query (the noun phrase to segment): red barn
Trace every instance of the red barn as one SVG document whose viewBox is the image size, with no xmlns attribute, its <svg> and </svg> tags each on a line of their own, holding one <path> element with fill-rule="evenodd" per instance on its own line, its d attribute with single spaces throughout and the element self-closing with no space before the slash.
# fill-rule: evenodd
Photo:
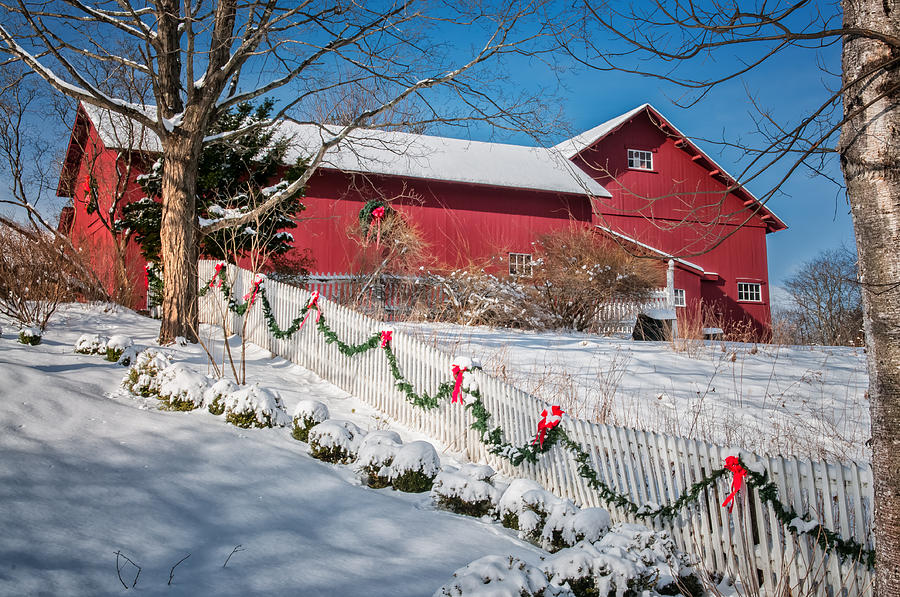
<svg viewBox="0 0 900 597">
<path fill-rule="evenodd" d="M 297 253 L 312 256 L 315 271 L 347 272 L 358 266 L 359 245 L 346 234 L 357 221 L 362 205 L 374 198 L 386 199 L 422 232 L 436 262 L 451 267 L 489 258 L 509 264 L 510 271 L 530 260 L 532 242 L 543 233 L 579 222 L 626 244 L 637 245 L 660 256 L 673 259 L 675 296 L 677 306 L 714 305 L 731 322 L 748 321 L 758 329 L 767 329 L 770 323 L 766 234 L 787 227 L 657 111 L 646 104 L 549 149 L 394 132 L 359 130 L 326 154 L 324 162 L 306 187 L 304 220 L 292 232 Z M 124 203 L 141 197 L 141 191 L 135 180 L 158 150 L 158 140 L 120 118 L 87 106 L 79 108 L 57 194 L 73 198 L 74 211 L 67 218 L 70 235 L 77 246 L 90 247 L 104 264 L 115 245 L 100 218 L 111 210 L 115 188 Z M 300 155 L 309 155 L 322 143 L 324 128 L 287 121 L 280 130 L 293 139 L 291 160 Z M 146 287 L 143 264 L 135 247 L 125 247 L 129 272 Z M 96 193 L 98 209 L 88 214 L 90 192 Z M 138 307 L 143 297 L 139 291 L 133 302 Z M 138 156 L 124 167 L 124 156 Z"/>
</svg>

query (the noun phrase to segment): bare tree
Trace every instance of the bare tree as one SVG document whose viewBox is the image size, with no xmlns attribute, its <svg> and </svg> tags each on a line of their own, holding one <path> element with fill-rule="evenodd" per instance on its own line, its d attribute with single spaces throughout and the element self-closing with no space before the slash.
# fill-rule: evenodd
<svg viewBox="0 0 900 597">
<path fill-rule="evenodd" d="M 683 103 L 694 103 L 724 82 L 736 80 L 763 64 L 781 58 L 786 51 L 816 50 L 841 43 L 843 59 L 838 73 L 823 68 L 823 94 L 818 106 L 787 124 L 763 108 L 758 111 L 759 144 L 737 144 L 748 158 L 735 186 L 746 184 L 777 169 L 777 181 L 760 199 L 767 202 L 793 174 L 805 170 L 828 176 L 828 165 L 839 159 L 855 229 L 869 366 L 875 496 L 876 592 L 880 596 L 900 595 L 900 470 L 893 461 L 900 445 L 900 210 L 900 32 L 900 7 L 892 0 L 843 0 L 837 5 L 800 0 L 795 2 L 655 0 L 617 10 L 614 5 L 582 2 L 582 12 L 557 29 L 562 41 L 576 33 L 580 43 L 565 43 L 569 54 L 594 69 L 627 71 L 682 86 L 689 91 Z M 679 66 L 703 62 L 702 75 L 682 75 Z"/>
<path fill-rule="evenodd" d="M 432 8 L 409 1 L 374 6 L 367 3 L 250 1 L 222 0 L 218 2 L 160 0 L 147 4 L 122 0 L 91 4 L 70 0 L 55 4 L 20 0 L 5 5 L 0 36 L 8 51 L 64 95 L 107 109 L 147 128 L 158 136 L 166 169 L 162 187 L 163 217 L 161 231 L 164 291 L 160 341 L 167 342 L 180 335 L 196 341 L 198 236 L 253 221 L 257 213 L 199 224 L 195 211 L 196 166 L 209 122 L 219 113 L 241 102 L 267 96 L 288 85 L 291 89 L 275 119 L 293 109 L 301 110 L 322 94 L 350 85 L 367 88 L 376 99 L 346 125 L 322 131 L 319 147 L 309 157 L 309 168 L 299 180 L 258 207 L 257 212 L 267 212 L 307 183 L 329 149 L 339 144 L 351 131 L 403 102 L 416 101 L 429 109 L 433 106 L 423 94 L 427 89 L 444 86 L 461 99 L 467 110 L 463 118 L 495 118 L 515 127 L 535 120 L 513 110 L 501 109 L 480 78 L 473 76 L 483 64 L 509 54 L 533 51 L 533 42 L 544 35 L 526 27 L 517 32 L 527 17 L 544 10 L 542 3 L 452 4 Z M 111 63 L 124 71 L 132 81 L 145 82 L 152 88 L 155 107 L 149 108 L 120 96 L 109 95 L 91 81 L 83 64 Z M 483 42 L 464 56 L 439 42 L 462 30 L 481 33 Z M 445 118 L 435 110 L 430 110 L 429 120 Z"/>
<path fill-rule="evenodd" d="M 855 345 L 862 338 L 862 308 L 860 287 L 857 280 L 856 256 L 845 248 L 825 251 L 803 264 L 795 274 L 786 280 L 785 287 L 793 302 L 786 315 L 796 332 L 796 342 L 804 344 L 839 345 Z"/>
</svg>

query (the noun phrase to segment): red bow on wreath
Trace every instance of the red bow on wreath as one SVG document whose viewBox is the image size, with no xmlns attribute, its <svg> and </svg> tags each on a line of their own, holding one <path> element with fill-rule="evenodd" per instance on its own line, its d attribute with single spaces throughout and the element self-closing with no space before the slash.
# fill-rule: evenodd
<svg viewBox="0 0 900 597">
<path fill-rule="evenodd" d="M 221 271 L 224 267 L 224 263 L 218 263 L 215 267 L 215 272 L 209 284 L 209 288 L 221 287 L 222 281 L 220 277 Z"/>
<path fill-rule="evenodd" d="M 258 273 L 253 282 L 253 286 L 251 291 L 244 295 L 244 301 L 249 300 L 248 310 L 250 308 L 255 300 L 260 284 L 263 282 L 263 277 L 260 275 Z"/>
<path fill-rule="evenodd" d="M 541 448 L 548 432 L 559 424 L 562 416 L 565 412 L 558 406 L 552 406 L 550 415 L 549 413 L 550 420 L 548 420 L 548 413 L 546 409 L 542 411 L 541 416 L 542 417 L 538 424 L 537 434 L 531 445 L 538 443 Z"/>
<path fill-rule="evenodd" d="M 729 514 L 732 511 L 736 495 L 743 485 L 743 478 L 747 475 L 747 471 L 741 465 L 737 456 L 727 456 L 724 468 L 733 473 L 731 492 L 722 504 L 722 507 L 728 507 Z"/>
<path fill-rule="evenodd" d="M 451 403 L 456 403 L 458 400 L 461 404 L 463 400 L 460 394 L 463 378 L 463 374 L 469 369 L 465 367 L 460 368 L 458 365 L 453 365 L 452 372 L 455 379 L 455 385 L 452 394 Z"/>
<path fill-rule="evenodd" d="M 392 331 L 382 331 L 381 334 L 381 345 L 380 343 L 381 348 L 386 348 L 387 344 L 391 342 L 392 338 Z"/>
<path fill-rule="evenodd" d="M 382 206 L 378 206 L 380 207 L 375 208 L 371 213 L 373 220 L 376 226 L 376 248 L 380 248 L 380 240 L 381 222 L 385 214 L 385 208 Z M 371 231 L 371 227 L 369 231 Z M 368 239 L 368 233 L 367 236 Z"/>
</svg>

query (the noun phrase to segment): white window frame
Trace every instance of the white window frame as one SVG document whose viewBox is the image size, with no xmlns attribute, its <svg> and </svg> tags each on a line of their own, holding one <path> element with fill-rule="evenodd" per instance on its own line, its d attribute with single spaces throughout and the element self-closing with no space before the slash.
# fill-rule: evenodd
<svg viewBox="0 0 900 597">
<path fill-rule="evenodd" d="M 514 253 L 510 252 L 508 255 L 509 267 L 509 276 L 532 276 L 532 255 L 524 253 Z"/>
<path fill-rule="evenodd" d="M 653 170 L 653 156 L 652 151 L 645 150 L 631 149 L 627 149 L 628 169 L 651 171 Z"/>
<path fill-rule="evenodd" d="M 761 283 L 753 282 L 737 282 L 738 302 L 750 302 L 761 303 L 762 301 Z"/>
<path fill-rule="evenodd" d="M 686 307 L 686 294 L 684 289 L 674 288 L 674 307 Z"/>
</svg>

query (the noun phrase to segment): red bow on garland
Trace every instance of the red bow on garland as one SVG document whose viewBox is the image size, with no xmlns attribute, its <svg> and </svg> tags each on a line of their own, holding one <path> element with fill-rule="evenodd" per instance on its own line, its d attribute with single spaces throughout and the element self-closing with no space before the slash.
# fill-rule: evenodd
<svg viewBox="0 0 900 597">
<path fill-rule="evenodd" d="M 469 369 L 465 367 L 461 368 L 457 365 L 453 365 L 452 372 L 455 379 L 455 385 L 452 394 L 451 403 L 456 403 L 458 400 L 461 404 L 463 400 L 460 394 L 463 378 L 463 373 Z"/>
<path fill-rule="evenodd" d="M 541 416 L 542 417 L 538 424 L 537 434 L 532 444 L 538 443 L 541 448 L 548 432 L 559 424 L 562 416 L 565 412 L 558 406 L 552 406 L 549 421 L 547 420 L 548 414 L 546 409 L 542 411 Z"/>
<path fill-rule="evenodd" d="M 721 505 L 728 508 L 729 513 L 732 511 L 736 495 L 743 485 L 743 478 L 747 475 L 747 471 L 740 465 L 739 460 L 736 456 L 727 456 L 724 469 L 725 468 L 733 473 L 732 486 L 732 491 Z"/>
<path fill-rule="evenodd" d="M 251 291 L 244 295 L 244 301 L 249 300 L 248 310 L 250 308 L 255 300 L 260 284 L 263 282 L 263 277 L 260 275 L 258 273 L 253 282 L 253 286 Z"/>
<path fill-rule="evenodd" d="M 386 348 L 387 344 L 391 342 L 392 338 L 392 331 L 382 331 L 381 334 L 381 345 L 380 343 L 381 348 Z"/>
<path fill-rule="evenodd" d="M 220 277 L 221 271 L 224 267 L 224 263 L 218 263 L 215 267 L 215 272 L 209 284 L 209 288 L 221 287 L 222 281 Z"/>
<path fill-rule="evenodd" d="M 321 312 L 318 306 L 319 293 L 318 291 L 314 291 L 311 296 L 310 301 L 307 306 L 307 310 L 303 320 L 298 328 L 298 332 L 302 329 L 308 318 L 312 309 L 315 308 L 317 313 L 316 320 L 317 324 L 321 316 Z"/>
</svg>

